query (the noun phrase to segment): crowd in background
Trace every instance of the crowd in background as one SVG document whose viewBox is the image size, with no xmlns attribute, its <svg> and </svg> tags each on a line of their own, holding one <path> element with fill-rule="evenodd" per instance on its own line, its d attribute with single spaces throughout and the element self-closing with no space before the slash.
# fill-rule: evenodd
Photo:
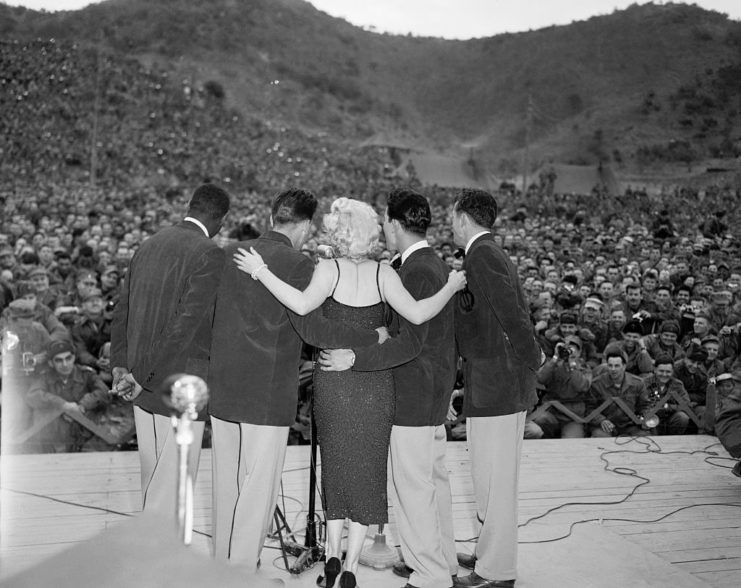
<svg viewBox="0 0 741 588">
<path fill-rule="evenodd" d="M 646 381 L 645 390 L 637 394 L 633 407 L 638 414 L 650 404 L 652 379 L 668 356 L 672 380 L 688 404 L 661 409 L 684 416 L 662 420 L 662 431 L 672 434 L 713 430 L 702 421 L 709 389 L 720 375 L 731 374 L 735 383 L 741 364 L 741 260 L 735 226 L 730 226 L 728 192 L 708 193 L 704 199 L 674 196 L 685 203 L 678 215 L 668 208 L 654 212 L 655 203 L 641 194 L 611 200 L 561 195 L 545 197 L 533 190 L 525 196 L 504 191 L 496 193 L 502 209 L 494 233 L 517 266 L 530 304 L 534 329 L 547 359 L 539 374 L 542 401 L 559 400 L 583 417 L 595 406 L 595 384 L 606 370 L 605 357 L 616 350 L 625 357 L 625 372 Z M 2 290 L 2 328 L 19 336 L 16 361 L 5 370 L 28 392 L 27 426 L 33 426 L 41 414 L 60 409 L 66 437 L 61 442 L 57 431 L 46 440 L 47 427 L 28 442 L 36 450 L 65 450 L 113 448 L 66 413 L 76 409 L 98 424 L 121 433 L 131 421 L 129 407 L 107 393 L 111 379 L 108 358 L 111 316 L 129 260 L 141 242 L 158 229 L 181 220 L 186 201 L 161 199 L 138 209 L 99 199 L 99 191 L 81 185 L 74 199 L 41 196 L 8 201 L 0 232 L 0 286 Z M 234 195 L 239 210 L 217 238 L 221 243 L 251 237 L 265 231 L 269 196 Z M 461 265 L 460 251 L 453 243 L 444 204 L 448 190 L 429 188 L 435 220 L 427 239 L 452 269 Z M 554 410 L 527 425 L 529 437 L 560 436 L 570 421 Z M 307 362 L 293 440 L 304 443 L 308 437 L 308 401 L 310 397 L 310 366 Z M 306 255 L 319 256 L 322 235 L 318 222 L 315 236 L 303 247 Z M 77 370 L 71 377 L 61 359 L 73 354 Z M 598 423 L 577 424 L 582 436 L 597 428 Z M 452 422 L 451 437 L 462 438 L 463 424 Z M 377 257 L 388 261 L 394 253 L 381 248 Z M 685 414 L 689 406 L 699 419 L 700 427 Z M 650 202 L 643 211 L 634 203 L 642 198 Z M 383 192 L 375 200 L 382 213 Z M 456 384 L 465 394 L 465 382 Z"/>
<path fill-rule="evenodd" d="M 369 201 L 382 214 L 385 193 L 407 183 L 429 198 L 434 216 L 427 241 L 452 268 L 461 266 L 460 252 L 453 242 L 448 212 L 454 189 L 422 185 L 411 168 L 399 171 L 398 149 L 387 147 L 343 149 L 323 137 L 239 114 L 227 105 L 217 86 L 179 78 L 135 60 L 122 61 L 88 48 L 50 41 L 0 42 L 0 201 L 0 304 L 4 351 L 3 389 L 11 383 L 25 392 L 20 431 L 38 429 L 25 443 L 33 451 L 88 450 L 131 446 L 129 432 L 133 428 L 130 407 L 107 393 L 111 380 L 108 358 L 111 316 L 129 260 L 148 235 L 183 218 L 189 192 L 207 177 L 232 193 L 232 210 L 217 242 L 250 238 L 267 230 L 270 198 L 280 189 L 293 185 L 316 192 L 323 212 L 338 195 Z M 675 188 L 658 195 L 635 189 L 610 197 L 597 187 L 591 195 L 555 194 L 535 183 L 524 193 L 505 183 L 494 191 L 501 209 L 494 235 L 518 268 L 530 304 L 535 331 L 546 358 L 539 376 L 542 403 L 556 400 L 583 418 L 599 405 L 602 384 L 609 391 L 610 364 L 630 375 L 632 405 L 637 413 L 652 408 L 657 392 L 671 383 L 682 402 L 659 410 L 661 430 L 625 423 L 625 432 L 712 432 L 712 410 L 706 415 L 707 399 L 738 383 L 741 346 L 741 213 L 738 190 L 729 187 Z M 557 410 L 535 411 L 528 422 L 528 436 L 587 436 L 605 428 L 600 421 L 579 423 Z M 305 362 L 293 442 L 305 442 L 308 436 L 309 364 Z M 321 255 L 319 222 L 303 250 L 309 256 Z M 451 413 L 450 437 L 461 438 L 466 428 Z M 458 381 L 452 407 L 458 406 L 466 383 Z M 90 423 L 109 433 L 104 440 L 89 429 Z M 379 259 L 389 260 L 394 252 L 378 250 Z"/>
</svg>

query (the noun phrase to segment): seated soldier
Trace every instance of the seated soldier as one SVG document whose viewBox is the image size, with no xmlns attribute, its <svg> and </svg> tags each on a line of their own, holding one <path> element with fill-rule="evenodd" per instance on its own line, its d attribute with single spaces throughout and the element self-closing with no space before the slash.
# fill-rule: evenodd
<svg viewBox="0 0 741 588">
<path fill-rule="evenodd" d="M 542 343 L 543 352 L 548 356 L 552 356 L 555 351 L 555 345 L 566 337 L 576 335 L 577 333 L 577 326 L 576 324 L 578 319 L 576 313 L 568 311 L 563 311 L 558 318 L 558 324 L 552 328 L 545 330 L 543 337 L 538 341 Z"/>
<path fill-rule="evenodd" d="M 708 335 L 701 340 L 702 348 L 708 353 L 707 358 L 701 366 L 709 378 L 714 377 L 726 371 L 726 367 L 722 361 L 718 358 L 720 347 L 720 339 L 715 335 Z"/>
<path fill-rule="evenodd" d="M 575 336 L 569 336 L 556 345 L 555 352 L 552 358 L 541 366 L 537 375 L 538 382 L 546 387 L 542 402 L 558 401 L 578 416 L 585 417 L 585 402 L 591 381 L 590 369 L 581 358 L 581 340 Z M 532 419 L 526 423 L 526 438 L 556 437 L 569 438 L 584 438 L 584 425 L 580 422 L 574 421 L 567 415 L 556 408 L 550 408 L 545 413 Z"/>
<path fill-rule="evenodd" d="M 653 374 L 647 376 L 644 380 L 648 394 L 649 404 L 645 411 L 653 410 L 667 393 L 671 394 L 657 411 L 652 412 L 658 420 L 658 425 L 651 427 L 647 426 L 651 417 L 643 413 L 646 425 L 652 434 L 669 435 L 680 435 L 686 432 L 690 419 L 687 413 L 680 408 L 678 401 L 680 399 L 688 404 L 690 400 L 682 382 L 673 376 L 674 369 L 672 359 L 667 356 L 659 356 L 656 360 Z"/>
<path fill-rule="evenodd" d="M 46 366 L 46 350 L 51 337 L 42 324 L 34 320 L 35 301 L 19 299 L 11 302 L 0 317 L 0 330 L 2 334 L 4 349 L 2 360 L 2 420 L 4 452 L 25 451 L 25 437 L 32 418 L 31 411 L 26 402 L 26 395 L 35 375 L 44 370 Z"/>
<path fill-rule="evenodd" d="M 81 314 L 77 321 L 72 327 L 72 336 L 75 346 L 78 363 L 100 370 L 99 360 L 101 350 L 104 344 L 110 340 L 111 334 L 112 312 L 105 313 L 106 305 L 100 290 L 95 288 L 86 292 L 83 296 L 80 310 Z"/>
<path fill-rule="evenodd" d="M 52 414 L 62 412 L 35 436 L 34 443 L 40 452 L 64 452 L 79 451 L 92 434 L 66 414 L 83 414 L 104 408 L 110 401 L 107 387 L 91 368 L 80 366 L 75 363 L 75 348 L 70 340 L 54 340 L 49 344 L 47 356 L 50 369 L 31 384 L 26 399 L 27 404 L 33 409 L 33 420 L 34 424 L 46 419 Z"/>
<path fill-rule="evenodd" d="M 605 401 L 616 397 L 622 400 L 636 416 L 643 414 L 648 404 L 648 398 L 644 382 L 641 378 L 626 372 L 627 358 L 623 352 L 613 348 L 605 353 L 605 359 L 606 369 L 599 375 L 594 377 L 590 388 L 586 410 L 588 415 L 599 407 Z M 590 423 L 591 437 L 605 437 L 621 435 L 642 436 L 648 435 L 648 431 L 644 430 L 639 424 L 634 423 L 630 415 L 617 404 L 613 403 L 605 407 Z"/>
<path fill-rule="evenodd" d="M 701 366 L 707 360 L 708 354 L 706 350 L 702 347 L 693 345 L 689 350 L 686 357 L 674 362 L 674 376 L 681 381 L 690 399 L 690 406 L 697 416 L 702 419 L 705 409 L 708 379 L 707 374 Z"/>
<path fill-rule="evenodd" d="M 622 341 L 609 344 L 608 348 L 616 347 L 624 352 L 627 357 L 627 364 L 626 371 L 635 375 L 643 376 L 652 373 L 654 365 L 653 360 L 646 349 L 644 341 L 642 337 L 642 326 L 640 321 L 632 320 L 627 323 L 623 329 L 623 337 Z"/>
<path fill-rule="evenodd" d="M 596 295 L 593 292 L 585 301 L 582 308 L 578 324 L 578 334 L 584 343 L 583 354 L 585 361 L 590 362 L 594 365 L 598 364 L 604 349 L 607 343 L 607 325 L 602 318 L 602 314 L 604 307 L 604 302 Z"/>
<path fill-rule="evenodd" d="M 59 338 L 66 338 L 70 337 L 69 331 L 57 318 L 51 309 L 38 301 L 35 289 L 30 282 L 22 282 L 17 285 L 18 300 L 24 300 L 32 310 L 32 314 L 33 320 L 41 324 L 44 328 L 52 337 Z M 3 312 L 3 316 L 10 312 L 6 308 Z"/>
<path fill-rule="evenodd" d="M 607 340 L 608 344 L 614 342 L 623 340 L 623 330 L 627 322 L 624 310 L 620 307 L 615 307 L 610 310 L 608 325 L 608 331 Z"/>
<path fill-rule="evenodd" d="M 669 355 L 675 361 L 684 357 L 685 352 L 677 342 L 679 331 L 679 324 L 673 320 L 667 320 L 661 323 L 658 334 L 646 336 L 644 340 L 646 345 L 646 349 L 654 361 L 659 355 Z"/>
<path fill-rule="evenodd" d="M 709 315 L 703 312 L 693 314 L 694 315 L 692 331 L 687 333 L 683 338 L 681 342 L 682 347 L 686 353 L 689 348 L 692 344 L 700 345 L 702 340 L 707 336 L 716 334 L 715 330 L 711 325 Z"/>
<path fill-rule="evenodd" d="M 50 285 L 49 274 L 46 268 L 40 266 L 29 270 L 28 277 L 31 287 L 35 293 L 38 302 L 53 311 L 55 309 L 58 302 L 65 295 L 57 285 Z"/>
</svg>

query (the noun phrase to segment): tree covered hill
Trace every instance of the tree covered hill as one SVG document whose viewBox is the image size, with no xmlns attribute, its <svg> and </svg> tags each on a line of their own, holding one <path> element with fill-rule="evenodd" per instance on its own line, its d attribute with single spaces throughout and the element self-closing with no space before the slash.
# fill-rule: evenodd
<svg viewBox="0 0 741 588">
<path fill-rule="evenodd" d="M 33 38 L 71 44 L 96 56 L 81 85 L 88 89 L 76 108 L 94 110 L 95 90 L 105 80 L 104 96 L 116 85 L 115 65 L 135 59 L 145 71 L 160 70 L 172 84 L 201 89 L 244 123 L 284 127 L 342 150 L 378 135 L 385 142 L 475 157 L 478 167 L 506 175 L 517 171 L 527 147 L 533 169 L 545 161 L 588 163 L 606 161 L 632 170 L 674 162 L 685 162 L 710 157 L 735 157 L 741 153 L 741 76 L 741 23 L 729 20 L 725 15 L 684 4 L 646 4 L 564 26 L 466 41 L 374 34 L 322 13 L 301 0 L 109 0 L 76 12 L 43 13 L 0 5 L 0 35 L 8 52 Z M 81 145 L 89 138 L 81 129 Z M 235 126 L 227 120 L 225 131 Z"/>
</svg>

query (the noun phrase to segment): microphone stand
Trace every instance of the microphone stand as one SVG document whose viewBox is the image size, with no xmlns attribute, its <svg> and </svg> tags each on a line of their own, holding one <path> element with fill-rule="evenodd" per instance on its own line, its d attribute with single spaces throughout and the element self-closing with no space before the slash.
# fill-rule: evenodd
<svg viewBox="0 0 741 588">
<path fill-rule="evenodd" d="M 315 501 L 317 479 L 316 472 L 317 443 L 316 430 L 312 405 L 311 416 L 311 448 L 309 484 L 309 501 L 306 521 L 307 521 L 304 544 L 302 551 L 293 566 L 289 569 L 290 573 L 297 575 L 310 568 L 324 558 L 325 551 L 323 546 L 319 544 L 318 540 L 317 527 L 320 523 L 316 519 L 316 499 Z"/>
<path fill-rule="evenodd" d="M 193 517 L 193 504 L 194 482 L 193 472 L 189 472 L 189 460 L 190 448 L 194 439 L 192 423 L 198 417 L 198 411 L 204 407 L 208 399 L 208 390 L 204 381 L 197 376 L 180 375 L 171 386 L 170 405 L 180 416 L 173 414 L 171 419 L 178 451 L 176 518 L 178 526 L 178 536 L 186 546 L 192 542 Z"/>
</svg>

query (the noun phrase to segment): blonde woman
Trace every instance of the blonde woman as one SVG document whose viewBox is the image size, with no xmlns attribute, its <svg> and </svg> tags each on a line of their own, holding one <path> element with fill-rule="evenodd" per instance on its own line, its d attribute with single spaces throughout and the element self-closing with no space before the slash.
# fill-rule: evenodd
<svg viewBox="0 0 741 588">
<path fill-rule="evenodd" d="M 340 577 L 340 588 L 354 588 L 360 554 L 369 524 L 385 524 L 387 520 L 387 459 L 394 407 L 394 386 L 390 370 L 371 372 L 331 372 L 317 369 L 314 373 L 314 409 L 322 461 L 321 475 L 327 523 L 327 536 L 325 576 L 327 587 L 331 587 L 343 567 L 344 571 Z M 334 252 L 335 259 L 318 261 L 310 285 L 302 292 L 281 281 L 269 269 L 254 249 L 249 253 L 241 248 L 234 258 L 239 268 L 262 282 L 280 302 L 298 314 L 304 315 L 322 305 L 326 317 L 373 330 L 384 325 L 385 302 L 412 323 L 419 324 L 436 316 L 455 292 L 466 286 L 463 272 L 451 272 L 448 282 L 435 296 L 417 301 L 407 292 L 393 268 L 370 259 L 377 247 L 380 231 L 377 213 L 366 203 L 342 197 L 336 200 L 323 220 L 326 237 Z M 341 541 L 346 518 L 349 524 L 345 563 L 341 565 Z"/>
</svg>

